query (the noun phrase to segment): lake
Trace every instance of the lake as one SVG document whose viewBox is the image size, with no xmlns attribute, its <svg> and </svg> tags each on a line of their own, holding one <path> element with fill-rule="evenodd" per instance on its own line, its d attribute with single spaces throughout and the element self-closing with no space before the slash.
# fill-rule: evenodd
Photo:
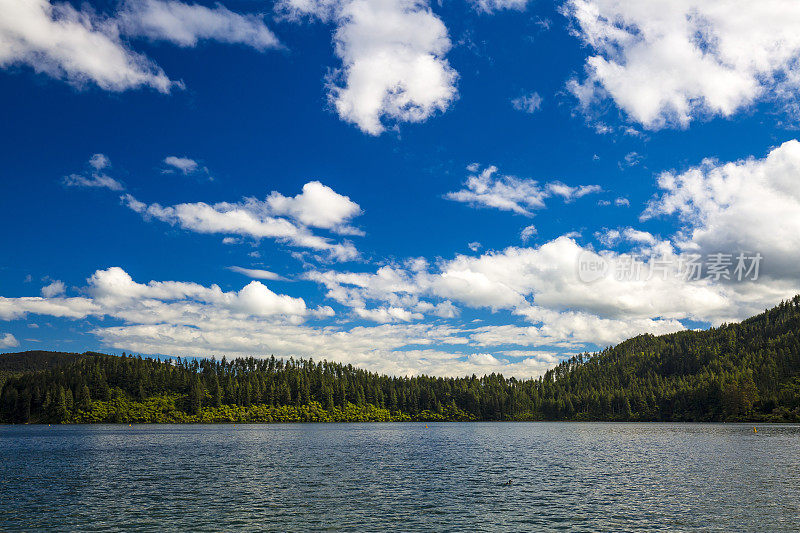
<svg viewBox="0 0 800 533">
<path fill-rule="evenodd" d="M 736 424 L 499 423 L 356 424 L 236 425 L 194 425 L 0 426 L 0 530 L 185 531 L 253 530 L 297 531 L 414 530 L 593 531 L 645 530 L 800 531 L 800 425 L 759 426 Z"/>
</svg>

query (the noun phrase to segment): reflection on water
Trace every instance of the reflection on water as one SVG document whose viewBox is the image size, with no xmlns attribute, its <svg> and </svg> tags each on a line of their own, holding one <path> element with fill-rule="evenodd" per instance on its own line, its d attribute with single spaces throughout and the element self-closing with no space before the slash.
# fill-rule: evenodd
<svg viewBox="0 0 800 533">
<path fill-rule="evenodd" d="M 166 527 L 188 531 L 251 530 L 466 530 L 707 530 L 800 531 L 800 425 L 759 426 L 756 434 L 752 425 L 562 423 L 428 423 L 403 424 L 359 424 L 160 426 L 0 426 L 0 530 L 162 530 Z"/>
</svg>

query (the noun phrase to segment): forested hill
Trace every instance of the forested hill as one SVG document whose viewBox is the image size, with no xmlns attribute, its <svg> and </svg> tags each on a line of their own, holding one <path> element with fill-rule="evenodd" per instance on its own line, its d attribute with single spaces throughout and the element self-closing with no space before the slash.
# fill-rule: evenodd
<svg viewBox="0 0 800 533">
<path fill-rule="evenodd" d="M 299 421 L 502 420 L 753 421 L 800 421 L 800 295 L 744 322 L 703 331 L 687 331 L 663 336 L 641 335 L 598 353 L 574 356 L 535 380 L 507 379 L 497 374 L 459 378 L 390 377 L 335 363 L 291 359 L 169 360 L 87 353 L 31 352 L 0 355 L 0 421 L 13 423 L 102 422 L 276 422 Z"/>
</svg>

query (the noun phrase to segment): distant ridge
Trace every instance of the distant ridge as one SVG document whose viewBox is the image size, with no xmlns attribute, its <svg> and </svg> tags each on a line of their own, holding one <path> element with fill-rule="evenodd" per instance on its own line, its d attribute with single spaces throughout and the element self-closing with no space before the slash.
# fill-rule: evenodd
<svg viewBox="0 0 800 533">
<path fill-rule="evenodd" d="M 83 357 L 83 354 L 70 353 L 50 351 L 41 351 L 37 350 L 14 353 L 0 354 L 0 373 L 34 372 L 59 366 L 74 361 L 78 358 Z"/>
<path fill-rule="evenodd" d="M 248 359 L 164 362 L 148 358 L 92 353 L 77 354 L 39 351 L 0 355 L 0 422 L 274 422 L 297 421 L 514 420 L 707 421 L 800 421 L 800 295 L 796 297 L 745 321 L 703 331 L 684 331 L 662 336 L 641 335 L 594 354 L 580 354 L 561 363 L 537 380 L 519 380 L 494 374 L 478 378 L 390 377 L 340 364 L 307 360 Z"/>
</svg>

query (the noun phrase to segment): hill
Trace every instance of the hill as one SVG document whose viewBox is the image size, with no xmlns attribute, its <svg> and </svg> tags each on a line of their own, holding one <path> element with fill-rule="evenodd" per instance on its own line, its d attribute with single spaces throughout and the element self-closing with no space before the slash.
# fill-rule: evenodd
<svg viewBox="0 0 800 533">
<path fill-rule="evenodd" d="M 9 374 L 31 372 L 63 365 L 84 356 L 81 354 L 47 351 L 29 351 L 25 352 L 4 354 L 0 355 L 0 374 Z"/>
<path fill-rule="evenodd" d="M 800 421 L 800 295 L 743 322 L 702 331 L 685 331 L 664 336 L 642 335 L 594 354 L 582 354 L 566 360 L 537 380 L 517 380 L 496 374 L 458 378 L 388 377 L 337 363 L 275 359 L 169 360 L 90 353 L 28 352 L 0 355 L 0 421 L 18 423 L 89 422 L 273 422 L 296 421 L 495 420 L 728 421 Z"/>
</svg>

